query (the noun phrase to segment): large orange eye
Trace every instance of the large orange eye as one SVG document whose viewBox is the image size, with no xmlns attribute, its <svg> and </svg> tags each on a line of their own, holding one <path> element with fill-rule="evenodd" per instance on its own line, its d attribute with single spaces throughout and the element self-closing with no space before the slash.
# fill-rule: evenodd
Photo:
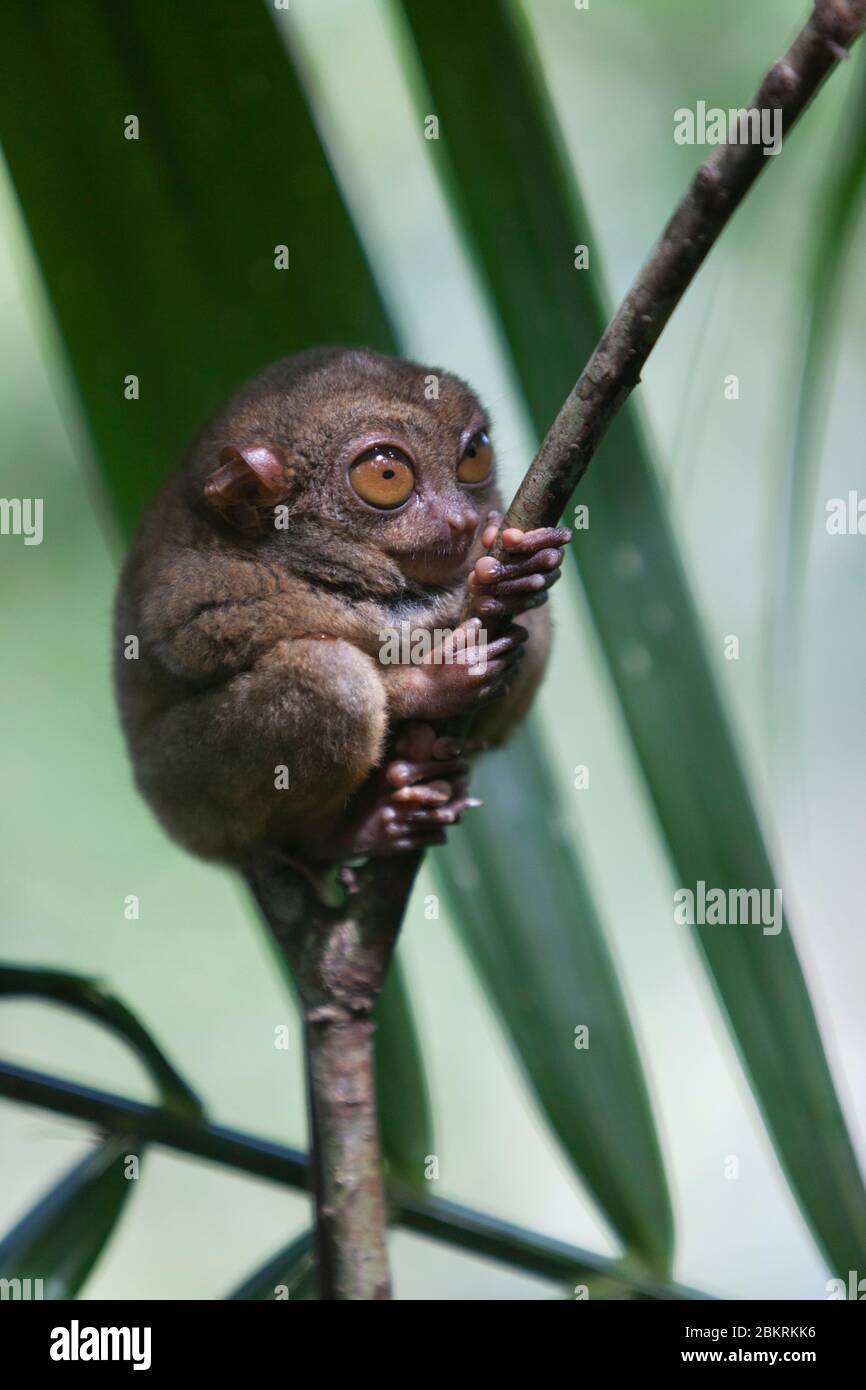
<svg viewBox="0 0 866 1390">
<path fill-rule="evenodd" d="M 349 475 L 351 485 L 360 498 L 372 506 L 384 510 L 393 509 L 402 505 L 412 493 L 415 483 L 414 471 L 407 458 L 396 449 L 384 446 L 376 446 L 362 455 L 352 464 Z"/>
<path fill-rule="evenodd" d="M 457 468 L 457 479 L 468 484 L 479 483 L 486 479 L 491 470 L 493 462 L 493 448 L 486 432 L 480 430 L 470 440 Z"/>
</svg>

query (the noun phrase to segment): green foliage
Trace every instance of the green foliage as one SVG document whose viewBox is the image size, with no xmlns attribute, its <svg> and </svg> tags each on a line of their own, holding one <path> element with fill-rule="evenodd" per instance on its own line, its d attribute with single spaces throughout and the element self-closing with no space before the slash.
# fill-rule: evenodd
<svg viewBox="0 0 866 1390">
<path fill-rule="evenodd" d="M 97 1021 L 129 1045 L 147 1069 L 158 1090 L 161 1104 L 168 1110 L 194 1119 L 202 1115 L 201 1102 L 163 1053 L 152 1037 L 126 1005 L 109 992 L 101 981 L 58 970 L 0 964 L 0 999 L 27 996 L 61 1004 Z"/>
<path fill-rule="evenodd" d="M 773 650 L 782 669 L 775 673 L 778 678 L 797 679 L 797 662 L 786 655 L 800 651 L 796 636 L 809 561 L 809 525 L 816 492 L 820 445 L 835 362 L 845 277 L 850 271 L 849 253 L 857 221 L 863 210 L 866 187 L 866 50 L 855 55 L 856 70 L 838 134 L 828 151 L 824 177 L 824 213 L 810 251 L 806 286 L 804 335 L 797 340 L 797 366 L 801 374 L 794 440 L 782 481 L 781 498 L 783 515 L 781 563 L 778 568 L 778 600 L 772 612 L 778 624 Z"/>
<path fill-rule="evenodd" d="M 280 1290 L 280 1299 L 305 1300 L 315 1299 L 314 1280 L 314 1262 L 312 1254 L 313 1234 L 309 1230 L 304 1232 L 286 1248 L 280 1251 L 252 1274 L 228 1297 L 232 1300 L 261 1301 L 265 1300 L 278 1301 L 276 1290 Z"/>
<path fill-rule="evenodd" d="M 597 254 L 590 271 L 575 273 L 571 250 L 576 244 L 596 245 L 532 57 L 531 41 L 508 0 L 479 0 L 469 9 L 447 2 L 432 9 L 421 0 L 402 0 L 430 92 L 421 106 L 440 115 L 442 137 L 431 144 L 494 302 L 538 434 L 547 429 L 607 322 Z M 776 883 L 738 752 L 716 687 L 693 601 L 643 434 L 633 409 L 627 406 L 615 421 L 578 493 L 592 520 L 576 537 L 574 555 L 607 663 L 675 870 L 684 886 L 772 888 Z M 819 1243 L 835 1268 L 857 1268 L 866 1259 L 866 1193 L 838 1101 L 787 918 L 780 936 L 696 926 L 696 936 L 784 1170 Z M 450 51 L 458 11 L 461 40 L 475 56 L 471 85 Z"/>
<path fill-rule="evenodd" d="M 126 528 L 133 526 L 162 476 L 175 464 L 200 423 L 243 379 L 272 359 L 330 338 L 388 349 L 389 331 L 356 238 L 336 191 L 301 89 L 264 6 L 215 0 L 202 23 L 192 23 L 185 7 L 136 3 L 109 6 L 86 0 L 72 8 L 58 0 L 42 4 L 4 6 L 0 31 L 5 52 L 14 56 L 17 77 L 0 96 L 3 144 L 115 506 Z M 274 267 L 275 248 L 291 242 L 291 276 Z M 142 391 L 134 404 L 123 395 L 126 374 L 138 376 Z M 123 138 L 128 113 L 139 119 L 139 139 Z M 41 91 L 39 103 L 21 102 L 23 90 Z"/>
<path fill-rule="evenodd" d="M 76 1166 L 29 1211 L 0 1244 L 0 1278 L 42 1279 L 45 1297 L 55 1299 L 74 1298 L 108 1244 L 135 1183 L 127 1177 L 126 1166 L 131 1156 L 141 1162 L 142 1144 L 132 1136 L 116 1136 L 101 1143 L 96 1150 Z M 64 972 L 32 967 L 0 965 L 0 999 L 29 997 L 60 1004 L 92 1019 L 126 1043 L 146 1068 L 157 1089 L 160 1103 L 168 1114 L 191 1120 L 202 1119 L 202 1104 L 134 1014 L 99 981 Z"/>
<path fill-rule="evenodd" d="M 0 1242 L 0 1278 L 43 1281 L 42 1297 L 60 1300 L 75 1298 L 108 1243 L 136 1181 L 125 1174 L 129 1159 L 138 1156 L 133 1138 L 113 1138 L 101 1143 L 55 1185 Z"/>
<path fill-rule="evenodd" d="M 375 1084 L 380 1116 L 382 1142 L 390 1177 L 411 1188 L 423 1189 L 425 1160 L 434 1148 L 430 1101 L 424 1073 L 420 1063 L 420 1049 L 406 984 L 398 963 L 394 962 L 378 1001 L 375 1014 L 377 1033 Z"/>
<path fill-rule="evenodd" d="M 394 347 L 381 303 L 325 158 L 302 91 L 264 8 L 214 0 L 205 24 L 191 25 L 181 7 L 132 4 L 107 7 L 85 0 L 74 13 L 57 0 L 38 8 L 5 6 L 0 23 L 4 51 L 16 54 L 20 82 L 42 91 L 40 103 L 24 103 L 10 87 L 0 95 L 0 125 L 4 147 L 90 426 L 102 478 L 125 533 L 129 534 L 161 478 L 177 461 L 202 419 L 242 381 L 271 359 L 319 343 L 344 340 L 384 349 Z M 398 967 L 390 983 L 378 1034 L 380 1068 L 401 1077 L 416 1103 L 384 1111 L 390 1158 L 402 1175 L 405 1154 L 431 1151 L 426 1089 Z M 291 275 L 282 277 L 274 265 L 275 247 L 291 242 Z M 124 139 L 125 117 L 134 111 L 139 118 L 139 140 Z M 126 399 L 123 380 L 130 373 L 140 380 L 139 399 Z M 197 92 L 211 94 L 205 120 Z M 73 75 L 87 71 L 86 85 Z"/>
<path fill-rule="evenodd" d="M 0 35 L 17 80 L 0 86 L 0 119 L 5 151 L 92 435 L 99 471 L 122 531 L 128 534 L 146 501 L 208 412 L 262 363 L 309 345 L 338 340 L 392 350 L 397 346 L 357 233 L 345 209 L 300 82 L 264 6 L 212 0 L 205 23 L 191 24 L 182 7 L 46 2 L 3 7 Z M 671 1205 L 643 1071 L 609 949 L 577 851 L 562 837 L 555 785 L 538 737 L 532 731 L 478 773 L 486 807 L 437 858 L 462 935 L 544 1116 L 627 1252 L 622 1267 L 418 1194 L 433 1141 L 428 1095 L 408 995 L 396 970 L 379 1005 L 378 1083 L 395 1221 L 553 1279 L 595 1273 L 599 1295 L 631 1287 L 646 1297 L 683 1297 L 665 1284 L 641 1284 L 648 1271 L 665 1276 L 673 1253 Z M 471 6 L 403 0 L 410 44 L 442 121 L 442 139 L 430 146 L 482 283 L 489 293 L 535 428 L 543 433 L 605 326 L 605 305 L 596 250 L 590 271 L 575 273 L 572 248 L 595 243 L 533 59 L 530 41 L 507 0 L 474 0 Z M 579 575 L 671 861 L 685 885 L 772 887 L 774 877 L 643 433 L 633 409 L 618 418 L 579 494 L 592 518 L 574 544 Z M 858 1268 L 866 1257 L 866 1197 L 832 1082 L 788 922 L 779 937 L 694 930 L 785 1171 L 821 1246 L 837 1268 Z M 0 1244 L 1 1276 L 44 1277 L 55 1296 L 74 1297 L 112 1233 L 130 1189 L 121 1169 L 136 1139 L 103 1141 Z M 166 1114 L 205 1133 L 200 1103 L 141 1024 L 97 982 L 54 971 L 9 967 L 0 971 L 0 994 L 37 995 L 87 1013 L 131 1045 L 154 1078 Z M 309 1233 L 305 1233 L 246 1280 L 230 1297 L 262 1300 L 284 1283 L 293 1298 L 314 1298 Z M 828 248 L 850 224 L 862 175 L 862 147 L 839 174 Z M 826 340 L 827 277 L 816 273 L 812 359 Z M 455 36 L 473 55 L 473 81 L 455 56 Z M 578 1025 L 589 1027 L 591 1049 L 573 1046 Z M 274 265 L 282 246 L 290 248 L 290 275 Z M 139 120 L 138 139 L 124 138 L 130 112 Z"/>
<path fill-rule="evenodd" d="M 134 5 L 106 12 L 91 2 L 72 20 L 60 5 L 44 14 L 10 14 L 6 39 L 49 78 L 37 121 L 24 121 L 19 104 L 0 99 L 0 120 L 9 125 L 7 154 L 97 445 L 97 461 L 118 514 L 128 530 L 160 476 L 208 410 L 265 360 L 313 343 L 362 340 L 375 347 L 394 347 L 380 303 L 298 85 L 265 13 L 219 0 L 209 14 L 206 40 L 170 10 L 151 17 Z M 621 1021 L 614 1048 L 593 1053 L 591 1091 L 568 1082 L 570 1040 L 548 1022 L 527 1074 L 578 1172 L 584 1177 L 624 1242 L 660 1271 L 667 1267 L 671 1241 L 670 1208 L 645 1086 L 622 1000 L 577 858 L 564 845 L 555 848 L 541 826 L 528 835 L 534 876 L 560 885 L 554 920 L 569 924 L 574 965 L 594 986 L 598 1015 Z M 394 1177 L 409 1185 L 422 1181 L 424 1158 L 433 1148 L 422 1068 L 401 980 L 394 976 L 379 1005 L 378 1064 L 386 1154 Z M 70 200 L 77 167 L 69 147 L 89 150 L 91 198 L 112 231 L 97 239 L 87 217 L 60 233 L 55 214 L 58 199 Z M 469 854 L 480 859 L 488 841 L 506 843 L 508 772 L 487 772 L 487 826 L 465 826 Z M 177 85 L 184 66 L 226 100 L 215 127 L 201 122 Z M 552 786 L 539 744 L 524 762 L 525 794 L 555 814 Z M 66 62 L 90 44 L 100 59 L 92 80 L 67 110 Z M 509 936 L 530 940 L 536 921 L 516 894 L 499 902 Z M 588 1097 L 602 1093 L 617 1096 L 617 1124 L 585 1106 Z M 291 240 L 291 274 L 283 282 L 273 264 L 273 247 Z M 118 362 L 140 377 L 140 397 L 125 401 Z M 642 1163 L 629 1165 L 617 1146 L 622 1133 L 630 1134 Z M 127 112 L 139 115 L 139 140 L 121 138 Z M 217 324 L 203 309 L 204 301 L 219 307 Z M 290 130 L 293 156 L 286 161 L 282 143 Z M 240 70 L 259 76 L 238 90 Z M 510 999 L 497 998 L 507 1027 Z M 268 178 L 265 171 L 285 167 L 285 179 Z M 564 1083 L 567 1089 L 553 1105 L 554 1091 Z"/>
<path fill-rule="evenodd" d="M 601 926 L 575 854 L 558 824 L 556 796 L 538 743 L 530 730 L 479 766 L 472 782 L 486 805 L 474 822 L 472 836 L 458 835 L 436 855 L 464 939 L 550 1125 L 627 1248 L 655 1270 L 668 1271 L 673 1251 L 673 1223 L 662 1163 L 633 1034 Z M 588 1029 L 587 1047 L 574 1034 L 577 1026 Z"/>
</svg>

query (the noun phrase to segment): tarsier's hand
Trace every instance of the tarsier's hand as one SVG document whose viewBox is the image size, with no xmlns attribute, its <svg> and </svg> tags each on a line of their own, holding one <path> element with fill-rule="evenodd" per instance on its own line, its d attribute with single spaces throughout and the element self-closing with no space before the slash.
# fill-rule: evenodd
<svg viewBox="0 0 866 1390">
<path fill-rule="evenodd" d="M 485 749 L 482 741 L 441 736 L 429 724 L 413 723 L 403 726 L 395 742 L 392 758 L 375 774 L 357 796 L 340 831 L 336 850 L 343 856 L 362 854 L 382 856 L 422 849 L 445 842 L 447 828 L 459 822 L 464 812 L 483 803 L 466 795 L 468 767 L 465 758 Z"/>
<path fill-rule="evenodd" d="M 469 714 L 506 692 L 523 655 L 523 646 L 529 634 L 525 628 L 512 624 L 506 634 L 486 643 L 481 617 L 469 619 L 458 627 L 438 652 L 433 651 L 424 662 L 400 668 L 399 675 L 393 678 L 391 693 L 392 714 L 396 718 L 411 718 L 434 720 Z"/>
<path fill-rule="evenodd" d="M 517 613 L 539 606 L 547 601 L 549 589 L 559 579 L 564 547 L 571 540 L 572 532 L 567 528 L 541 528 L 527 532 L 508 527 L 502 534 L 504 553 L 500 560 L 486 555 L 477 561 L 469 577 L 472 611 L 482 617 L 498 617 Z M 501 517 L 491 514 L 482 536 L 482 543 L 488 548 L 493 547 Z"/>
</svg>

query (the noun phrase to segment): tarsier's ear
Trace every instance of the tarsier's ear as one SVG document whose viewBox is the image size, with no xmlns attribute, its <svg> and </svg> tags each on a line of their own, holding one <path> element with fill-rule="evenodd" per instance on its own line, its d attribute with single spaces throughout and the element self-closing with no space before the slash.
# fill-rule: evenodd
<svg viewBox="0 0 866 1390">
<path fill-rule="evenodd" d="M 242 447 L 228 446 L 221 450 L 219 466 L 209 475 L 205 483 L 204 494 L 210 505 L 233 526 L 244 531 L 265 532 L 273 526 L 273 507 L 287 499 L 293 489 L 293 473 L 281 451 L 272 445 L 251 444 Z"/>
</svg>

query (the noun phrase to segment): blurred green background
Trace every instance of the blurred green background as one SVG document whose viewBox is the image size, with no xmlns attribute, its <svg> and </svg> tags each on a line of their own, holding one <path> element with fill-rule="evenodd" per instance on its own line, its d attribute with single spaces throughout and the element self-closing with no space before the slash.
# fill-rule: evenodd
<svg viewBox="0 0 866 1390">
<path fill-rule="evenodd" d="M 827 341 L 826 417 L 809 457 L 818 483 L 804 510 L 811 543 L 798 606 L 798 659 L 778 591 L 787 522 L 786 497 L 817 255 L 837 259 L 828 182 L 860 132 L 844 120 L 862 54 L 834 78 L 724 234 L 650 362 L 639 395 L 675 532 L 699 606 L 710 653 L 780 876 L 834 1080 L 862 1164 L 866 1098 L 862 845 L 864 758 L 863 538 L 827 536 L 823 503 L 866 484 L 864 464 L 866 313 L 862 200 L 856 205 Z M 133 790 L 110 693 L 109 617 L 123 540 L 100 478 L 79 400 L 11 182 L 3 180 L 3 449 L 0 495 L 45 497 L 45 543 L 0 537 L 3 655 L 3 957 L 101 975 L 146 1023 L 218 1121 L 303 1147 L 305 1119 L 296 1017 L 240 883 L 193 861 L 168 842 Z M 578 842 L 637 1032 L 675 1210 L 675 1278 L 726 1297 L 824 1298 L 827 1271 L 787 1187 L 690 935 L 672 922 L 672 872 L 592 623 L 574 585 L 561 585 L 552 606 L 560 631 L 539 724 L 561 794 L 564 834 Z M 295 0 L 277 25 L 302 73 L 321 137 L 406 352 L 464 375 L 490 406 L 506 492 L 526 470 L 536 443 L 494 313 L 434 167 L 411 91 L 414 68 L 402 20 L 380 0 Z M 621 295 L 684 188 L 701 152 L 672 143 L 673 111 L 701 99 L 726 107 L 744 102 L 807 12 L 792 0 L 732 0 L 723 13 L 682 0 L 618 0 L 577 13 L 569 0 L 530 0 L 522 6 L 594 228 L 590 255 L 603 265 L 611 303 Z M 440 1172 L 434 1191 L 602 1253 L 618 1248 L 549 1132 L 447 915 L 425 921 L 423 896 L 440 890 L 426 865 L 400 943 L 430 1085 Z M 161 1150 L 147 1153 L 141 1183 L 84 1297 L 219 1298 L 307 1222 L 306 1199 Z M 41 1004 L 11 1001 L 0 1008 L 0 1049 L 9 1059 L 143 1099 L 151 1093 L 140 1067 L 95 1025 Z M 84 1126 L 1 1101 L 3 1231 L 91 1144 Z M 550 1286 L 397 1232 L 392 1241 L 398 1298 L 546 1299 Z M 274 1027 L 291 1022 L 295 1046 L 275 1050 Z M 590 765 L 590 789 L 573 789 L 576 765 Z M 723 659 L 726 635 L 739 636 L 740 660 Z M 140 920 L 123 917 L 128 893 L 141 898 Z M 724 398 L 727 374 L 740 376 L 739 400 Z M 228 198 L 226 217 L 245 216 Z"/>
</svg>

